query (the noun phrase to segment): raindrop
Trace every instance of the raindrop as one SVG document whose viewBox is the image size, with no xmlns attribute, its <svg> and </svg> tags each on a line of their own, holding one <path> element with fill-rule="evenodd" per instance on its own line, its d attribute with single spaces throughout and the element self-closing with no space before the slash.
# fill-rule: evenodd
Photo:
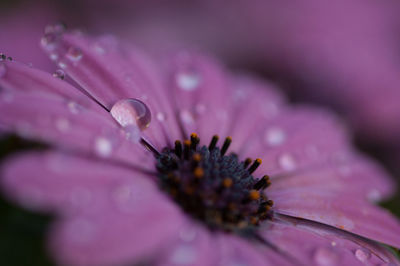
<svg viewBox="0 0 400 266">
<path fill-rule="evenodd" d="M 366 262 L 369 259 L 370 255 L 369 253 L 362 251 L 364 250 L 358 249 L 355 252 L 355 254 L 356 258 L 362 262 Z"/>
<path fill-rule="evenodd" d="M 76 62 L 80 61 L 83 55 L 81 50 L 79 48 L 75 47 L 70 47 L 67 52 L 66 57 L 70 60 L 74 62 Z"/>
<path fill-rule="evenodd" d="M 337 265 L 338 257 L 338 255 L 331 250 L 330 250 L 326 248 L 318 248 L 314 254 L 314 261 L 315 261 L 317 265 L 324 266 L 326 266 Z"/>
<path fill-rule="evenodd" d="M 70 123 L 67 119 L 63 118 L 60 118 L 56 120 L 55 125 L 58 130 L 62 132 L 67 132 L 70 127 Z"/>
<path fill-rule="evenodd" d="M 286 135 L 284 131 L 282 129 L 273 127 L 275 128 L 271 128 L 266 131 L 264 136 L 266 144 L 270 146 L 277 146 L 281 144 L 285 141 L 286 137 Z"/>
<path fill-rule="evenodd" d="M 52 53 L 50 54 L 50 58 L 52 61 L 56 61 L 58 58 L 58 54 L 54 53 Z"/>
<path fill-rule="evenodd" d="M 58 78 L 62 80 L 65 78 L 65 74 L 64 70 L 60 69 L 56 70 L 53 74 L 53 78 L 54 77 Z"/>
<path fill-rule="evenodd" d="M 46 33 L 41 39 L 41 46 L 47 50 L 50 51 L 54 50 L 56 48 L 57 38 L 58 40 L 58 35 L 50 32 L 51 33 Z"/>
<path fill-rule="evenodd" d="M 2 53 L 0 53 L 0 62 L 6 60 L 6 55 Z"/>
<path fill-rule="evenodd" d="M 94 49 L 96 53 L 100 55 L 104 55 L 106 51 L 105 50 L 100 44 L 96 43 L 94 46 Z"/>
<path fill-rule="evenodd" d="M 182 246 L 178 246 L 173 252 L 171 258 L 171 262 L 175 264 L 182 265 L 188 265 L 193 263 L 196 259 L 196 252 L 194 248 L 190 246 L 186 245 L 180 245 Z"/>
<path fill-rule="evenodd" d="M 117 102 L 113 105 L 110 112 L 113 118 L 124 128 L 130 126 L 130 127 L 135 126 L 141 130 L 145 130 L 149 125 L 151 121 L 151 113 L 149 109 L 146 104 L 141 101 L 136 99 L 128 98 L 129 99 L 124 99 Z"/>
<path fill-rule="evenodd" d="M 289 171 L 294 170 L 296 167 L 296 163 L 292 155 L 288 154 L 282 154 L 278 159 L 279 164 L 282 169 Z"/>
<path fill-rule="evenodd" d="M 161 112 L 158 112 L 156 115 L 157 120 L 161 122 L 165 121 L 166 120 L 166 116 L 165 113 Z"/>
<path fill-rule="evenodd" d="M 99 156 L 103 157 L 107 157 L 111 155 L 112 150 L 112 146 L 111 141 L 104 137 L 97 137 L 95 140 L 95 151 Z"/>
<path fill-rule="evenodd" d="M 8 62 L 9 61 L 12 61 L 13 60 L 12 57 L 8 56 L 10 57 L 7 57 Z"/>
<path fill-rule="evenodd" d="M 67 106 L 69 110 L 72 114 L 77 114 L 81 111 L 82 107 L 78 104 L 76 102 L 70 101 L 67 104 Z"/>
<path fill-rule="evenodd" d="M 176 74 L 176 83 L 179 88 L 185 91 L 193 91 L 197 89 L 198 88 L 201 81 L 199 74 L 193 71 L 183 71 Z"/>
<path fill-rule="evenodd" d="M 48 24 L 45 28 L 45 33 L 48 34 L 52 33 L 55 34 L 62 34 L 66 29 L 66 25 L 64 23 L 60 22 L 55 24 L 49 25 Z"/>
<path fill-rule="evenodd" d="M 190 111 L 186 110 L 183 110 L 179 112 L 180 117 L 181 121 L 187 124 L 192 124 L 194 123 L 194 119 L 193 115 Z"/>
<path fill-rule="evenodd" d="M 7 70 L 6 66 L 2 63 L 0 65 L 0 78 L 4 77 L 7 71 Z"/>
<path fill-rule="evenodd" d="M 58 65 L 60 68 L 65 69 L 67 67 L 66 63 L 62 62 L 59 62 Z"/>
</svg>

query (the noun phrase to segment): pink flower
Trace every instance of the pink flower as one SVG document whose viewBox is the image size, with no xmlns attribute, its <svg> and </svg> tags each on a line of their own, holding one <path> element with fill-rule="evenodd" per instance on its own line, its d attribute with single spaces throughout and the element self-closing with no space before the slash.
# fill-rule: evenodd
<svg viewBox="0 0 400 266">
<path fill-rule="evenodd" d="M 317 265 L 400 264 L 381 243 L 400 247 L 400 224 L 388 213 L 371 202 L 391 195 L 393 187 L 385 172 L 376 164 L 353 150 L 346 131 L 332 114 L 306 106 L 288 106 L 272 84 L 243 74 L 230 74 L 213 59 L 191 52 L 180 52 L 155 61 L 133 48 L 120 43 L 113 37 L 90 38 L 78 32 L 64 33 L 61 27 L 49 28 L 42 40 L 43 48 L 63 70 L 52 75 L 16 62 L 4 61 L 0 63 L 0 123 L 3 127 L 24 137 L 48 143 L 51 148 L 46 151 L 32 151 L 17 155 L 3 163 L 1 183 L 5 194 L 25 207 L 58 214 L 49 234 L 49 249 L 61 265 L 119 265 L 136 264 L 179 265 L 287 265 L 294 264 Z M 76 82 L 76 87 L 62 80 L 64 72 Z M 217 141 L 216 136 L 232 136 Z"/>
</svg>

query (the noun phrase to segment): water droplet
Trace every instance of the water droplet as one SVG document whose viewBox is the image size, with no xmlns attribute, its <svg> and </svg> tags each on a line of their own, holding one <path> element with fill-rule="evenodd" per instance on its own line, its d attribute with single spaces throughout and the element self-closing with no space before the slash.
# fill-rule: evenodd
<svg viewBox="0 0 400 266">
<path fill-rule="evenodd" d="M 65 78 L 65 74 L 64 70 L 60 69 L 56 70 L 53 74 L 53 78 L 54 77 L 58 78 L 62 80 Z"/>
<path fill-rule="evenodd" d="M 266 131 L 265 134 L 264 139 L 265 137 L 265 142 L 270 146 L 277 146 L 281 144 L 285 141 L 286 137 L 286 136 L 285 132 L 282 129 L 273 127 L 275 128 L 271 128 Z"/>
<path fill-rule="evenodd" d="M 179 114 L 181 121 L 187 124 L 192 124 L 196 121 L 195 120 L 192 113 L 190 111 L 186 110 L 183 110 L 179 112 Z"/>
<path fill-rule="evenodd" d="M 296 167 L 296 163 L 292 155 L 288 154 L 282 154 L 278 159 L 279 164 L 282 169 L 289 171 L 294 170 Z"/>
<path fill-rule="evenodd" d="M 112 150 L 112 146 L 111 141 L 104 137 L 97 137 L 95 140 L 95 151 L 99 156 L 103 157 L 107 157 L 111 155 Z"/>
<path fill-rule="evenodd" d="M 48 34 L 52 33 L 55 34 L 62 34 L 66 29 L 66 25 L 64 23 L 60 22 L 55 24 L 49 25 L 48 24 L 45 28 L 45 33 Z"/>
<path fill-rule="evenodd" d="M 60 118 L 55 121 L 55 125 L 58 130 L 62 132 L 67 132 L 69 130 L 70 126 L 70 122 L 65 118 Z"/>
<path fill-rule="evenodd" d="M 70 47 L 67 52 L 66 57 L 70 60 L 74 62 L 78 62 L 82 57 L 83 56 L 82 52 L 79 48 L 75 47 Z"/>
<path fill-rule="evenodd" d="M 0 53 L 0 62 L 3 61 L 7 60 L 6 59 L 6 55 L 2 53 Z"/>
<path fill-rule="evenodd" d="M 59 54 L 53 53 L 50 54 L 50 59 L 53 61 L 55 61 L 59 58 L 58 55 Z"/>
<path fill-rule="evenodd" d="M 315 261 L 317 265 L 324 266 L 326 266 L 337 265 L 338 257 L 338 255 L 331 250 L 326 248 L 319 248 L 315 251 L 314 256 L 314 261 Z"/>
<path fill-rule="evenodd" d="M 170 259 L 172 263 L 180 265 L 188 265 L 194 263 L 196 260 L 196 252 L 194 248 L 190 246 L 186 245 L 180 245 L 174 250 Z"/>
<path fill-rule="evenodd" d="M 0 66 L 0 78 L 4 77 L 7 71 L 7 69 L 5 65 L 6 64 L 1 63 Z"/>
<path fill-rule="evenodd" d="M 157 120 L 161 122 L 165 121 L 166 119 L 166 115 L 162 112 L 158 112 L 156 115 Z"/>
<path fill-rule="evenodd" d="M 370 255 L 370 254 L 360 249 L 357 249 L 355 252 L 355 254 L 356 258 L 362 262 L 366 262 L 369 259 Z"/>
<path fill-rule="evenodd" d="M 69 110 L 72 114 L 77 114 L 82 110 L 82 106 L 81 106 L 75 102 L 71 101 L 70 100 L 67 104 L 67 106 Z"/>
<path fill-rule="evenodd" d="M 332 241 L 331 243 L 331 247 L 332 245 L 333 247 L 337 245 L 338 244 L 334 241 Z"/>
<path fill-rule="evenodd" d="M 53 51 L 56 47 L 56 46 L 58 39 L 58 35 L 54 33 L 50 32 L 51 33 L 46 33 L 41 39 L 41 46 L 45 49 L 49 51 Z"/>
<path fill-rule="evenodd" d="M 193 91 L 197 89 L 198 88 L 201 81 L 199 74 L 193 71 L 181 71 L 183 72 L 178 72 L 176 75 L 176 83 L 178 87 L 179 88 L 185 91 Z"/>
<path fill-rule="evenodd" d="M 129 99 L 124 99 L 117 102 L 113 105 L 110 112 L 113 118 L 123 127 L 131 126 L 135 126 L 142 130 L 146 129 L 149 125 L 151 121 L 151 113 L 149 109 L 146 104 L 139 100 L 135 99 L 131 99 L 127 98 Z"/>
<path fill-rule="evenodd" d="M 59 63 L 58 61 L 58 66 L 63 69 L 65 69 L 67 66 L 67 64 L 61 61 Z"/>
<path fill-rule="evenodd" d="M 105 49 L 99 44 L 95 44 L 94 47 L 95 52 L 100 55 L 104 55 L 105 53 Z"/>
</svg>

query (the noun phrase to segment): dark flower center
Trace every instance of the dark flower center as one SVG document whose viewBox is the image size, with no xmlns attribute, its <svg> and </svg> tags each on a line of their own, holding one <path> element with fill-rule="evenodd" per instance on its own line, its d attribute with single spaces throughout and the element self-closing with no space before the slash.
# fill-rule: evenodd
<svg viewBox="0 0 400 266">
<path fill-rule="evenodd" d="M 273 202 L 267 198 L 264 191 L 270 184 L 269 177 L 265 175 L 260 179 L 256 180 L 252 175 L 261 163 L 261 159 L 240 161 L 235 153 L 226 154 L 232 140 L 230 136 L 226 138 L 221 148 L 217 146 L 218 136 L 213 137 L 208 147 L 199 145 L 200 140 L 196 133 L 192 133 L 190 140 L 186 140 L 182 143 L 177 139 L 174 149 L 166 148 L 157 156 L 157 165 L 159 182 L 161 189 L 171 196 L 182 208 L 185 212 L 194 218 L 203 222 L 212 230 L 217 230 L 241 232 L 245 230 L 254 229 L 258 226 L 260 221 L 271 217 L 271 207 Z"/>
</svg>

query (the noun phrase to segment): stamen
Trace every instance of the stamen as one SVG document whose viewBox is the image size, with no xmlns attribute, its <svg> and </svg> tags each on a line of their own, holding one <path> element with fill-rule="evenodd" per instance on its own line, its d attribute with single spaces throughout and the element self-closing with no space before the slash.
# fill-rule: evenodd
<svg viewBox="0 0 400 266">
<path fill-rule="evenodd" d="M 269 176 L 265 175 L 258 181 L 258 182 L 254 184 L 253 188 L 257 190 L 261 190 L 267 188 L 271 183 L 269 179 Z"/>
<path fill-rule="evenodd" d="M 212 138 L 212 139 L 209 145 L 208 149 L 211 151 L 215 148 L 217 143 L 219 139 L 219 136 L 218 135 L 214 135 Z"/>
<path fill-rule="evenodd" d="M 221 156 L 224 156 L 230 145 L 232 141 L 232 138 L 231 137 L 227 137 L 225 140 L 221 149 Z"/>
<path fill-rule="evenodd" d="M 246 168 L 251 164 L 252 160 L 251 158 L 247 158 L 244 162 L 244 168 Z"/>
<path fill-rule="evenodd" d="M 185 140 L 184 143 L 184 159 L 187 160 L 189 159 L 190 150 L 191 142 L 190 140 Z"/>
<path fill-rule="evenodd" d="M 180 157 L 181 159 L 182 153 L 182 145 L 180 141 L 178 140 L 176 140 L 175 143 L 175 150 L 174 148 L 175 153 L 179 159 Z"/>
<path fill-rule="evenodd" d="M 197 144 L 199 144 L 200 140 L 200 139 L 196 133 L 192 133 L 191 136 L 191 148 L 192 150 L 196 150 Z"/>
<path fill-rule="evenodd" d="M 233 182 L 231 178 L 224 178 L 223 182 L 222 183 L 223 187 L 228 188 L 232 186 Z"/>
<path fill-rule="evenodd" d="M 249 199 L 252 200 L 258 200 L 260 198 L 260 194 L 259 191 L 255 190 L 250 190 L 249 195 Z"/>
<path fill-rule="evenodd" d="M 258 158 L 258 159 L 255 160 L 248 170 L 248 171 L 251 175 L 259 166 L 262 162 L 262 160 Z"/>
</svg>

